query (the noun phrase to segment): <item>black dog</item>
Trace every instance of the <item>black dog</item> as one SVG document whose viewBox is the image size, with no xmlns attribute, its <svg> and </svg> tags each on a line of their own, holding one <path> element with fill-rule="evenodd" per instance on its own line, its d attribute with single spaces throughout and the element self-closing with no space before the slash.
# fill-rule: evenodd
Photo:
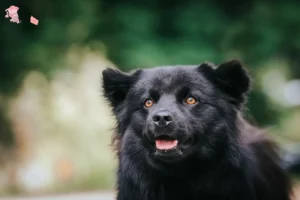
<svg viewBox="0 0 300 200">
<path fill-rule="evenodd" d="M 135 71 L 129 74 L 111 69 L 103 70 L 103 86 L 105 95 L 113 109 L 113 112 L 117 119 L 116 145 L 119 159 L 117 187 L 118 191 L 117 200 L 262 200 L 289 200 L 291 195 L 291 184 L 288 176 L 281 165 L 276 146 L 272 141 L 262 134 L 260 130 L 252 126 L 243 119 L 242 112 L 250 86 L 250 79 L 247 73 L 239 61 L 230 61 L 216 67 L 212 64 L 206 63 L 196 66 L 171 66 L 140 70 Z"/>
</svg>

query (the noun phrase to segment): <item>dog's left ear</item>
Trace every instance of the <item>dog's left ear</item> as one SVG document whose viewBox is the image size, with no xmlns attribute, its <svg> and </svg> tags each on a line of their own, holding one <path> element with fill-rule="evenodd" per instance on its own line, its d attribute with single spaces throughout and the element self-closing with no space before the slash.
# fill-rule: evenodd
<svg viewBox="0 0 300 200">
<path fill-rule="evenodd" d="M 134 81 L 134 75 L 124 73 L 118 70 L 108 68 L 103 71 L 102 74 L 103 83 L 102 87 L 104 90 L 104 95 L 108 100 L 113 108 L 114 108 L 121 104 L 125 99 L 128 92 Z"/>
<path fill-rule="evenodd" d="M 246 70 L 242 66 L 241 62 L 237 60 L 230 60 L 232 61 L 225 62 L 218 66 L 213 65 L 215 64 L 207 63 L 203 63 L 203 64 L 199 66 L 199 70 L 203 73 L 219 88 L 225 93 L 228 95 L 241 102 L 244 101 L 245 94 L 250 90 L 251 80 Z"/>
</svg>

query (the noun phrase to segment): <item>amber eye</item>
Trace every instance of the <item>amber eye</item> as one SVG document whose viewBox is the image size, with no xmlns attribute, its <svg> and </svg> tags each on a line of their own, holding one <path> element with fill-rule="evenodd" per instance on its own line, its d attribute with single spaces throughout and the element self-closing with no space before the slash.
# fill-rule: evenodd
<svg viewBox="0 0 300 200">
<path fill-rule="evenodd" d="M 191 96 L 187 98 L 185 99 L 187 100 L 185 100 L 187 104 L 193 105 L 191 104 L 196 104 L 197 102 L 196 98 L 195 98 Z"/>
<path fill-rule="evenodd" d="M 147 99 L 144 103 L 145 107 L 150 108 L 154 103 L 151 99 Z"/>
</svg>

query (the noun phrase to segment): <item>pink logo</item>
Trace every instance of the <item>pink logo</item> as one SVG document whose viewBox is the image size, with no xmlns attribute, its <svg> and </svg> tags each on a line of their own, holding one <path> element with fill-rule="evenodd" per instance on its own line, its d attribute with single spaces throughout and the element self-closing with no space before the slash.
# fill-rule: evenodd
<svg viewBox="0 0 300 200">
<path fill-rule="evenodd" d="M 14 22 L 18 24 L 20 23 L 19 17 L 17 12 L 19 9 L 18 7 L 11 5 L 13 6 L 11 6 L 7 9 L 5 10 L 7 14 L 6 13 L 5 18 L 10 18 L 8 17 L 12 18 L 9 20 L 12 22 Z"/>
<path fill-rule="evenodd" d="M 32 24 L 37 25 L 38 25 L 39 21 L 40 20 L 38 20 L 32 16 L 31 15 L 30 21 Z"/>
<path fill-rule="evenodd" d="M 19 9 L 17 6 L 11 5 L 13 6 L 11 6 L 5 10 L 6 12 L 5 18 L 9 18 L 9 17 L 11 18 L 10 21 L 13 22 L 17 23 L 18 25 L 21 21 L 19 19 L 18 13 L 17 13 Z M 32 16 L 30 18 L 30 23 L 35 24 L 33 25 L 38 25 L 39 21 L 39 20 Z"/>
</svg>

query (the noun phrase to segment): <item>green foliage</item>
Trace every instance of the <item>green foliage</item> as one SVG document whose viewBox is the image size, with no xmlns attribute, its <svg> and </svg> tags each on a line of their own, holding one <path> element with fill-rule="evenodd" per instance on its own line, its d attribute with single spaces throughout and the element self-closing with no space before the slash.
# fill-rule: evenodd
<svg viewBox="0 0 300 200">
<path fill-rule="evenodd" d="M 191 64 L 197 64 L 207 60 L 219 63 L 227 59 L 238 58 L 244 61 L 250 69 L 254 77 L 262 63 L 280 56 L 289 62 L 287 67 L 293 72 L 293 78 L 300 78 L 299 56 L 300 50 L 300 34 L 299 1 L 241 1 L 237 2 L 214 0 L 161 1 L 157 0 L 148 0 L 144 1 L 132 0 L 123 1 L 117 0 L 104 1 L 92 0 L 87 1 L 73 0 L 58 1 L 46 0 L 32 0 L 15 4 L 20 7 L 19 11 L 22 23 L 17 25 L 6 20 L 1 28 L 1 55 L 0 92 L 7 95 L 15 93 L 18 89 L 24 76 L 29 70 L 38 70 L 50 77 L 53 72 L 65 65 L 60 61 L 70 46 L 74 44 L 90 44 L 94 41 L 103 41 L 111 60 L 117 64 L 122 70 L 128 70 L 139 67 L 150 67 L 160 65 Z M 267 105 L 269 103 L 264 93 L 257 86 L 250 99 L 250 113 L 262 124 L 274 123 L 274 117 L 279 115 Z M 29 15 L 33 15 L 41 21 L 37 27 L 28 23 Z M 5 0 L 0 3 L 5 9 L 13 3 L 9 0 Z M 260 112 L 263 107 L 264 112 Z"/>
<path fill-rule="evenodd" d="M 1 35 L 0 39 L 1 45 L 1 52 L 0 56 L 1 60 L 0 87 L 0 92 L 7 94 L 12 94 L 16 92 L 20 86 L 25 75 L 31 70 L 38 70 L 50 77 L 53 71 L 63 66 L 62 59 L 69 47 L 73 44 L 81 44 L 86 40 L 97 19 L 95 15 L 98 1 L 92 1 L 88 3 L 81 1 L 68 0 L 64 1 L 57 1 L 47 0 L 43 1 L 33 0 L 24 2 L 5 0 L 0 2 L 1 8 L 6 9 L 12 5 L 16 5 L 20 8 L 18 12 L 21 24 L 10 23 L 8 19 L 3 19 L 3 26 L 0 27 Z M 39 26 L 31 25 L 29 21 L 31 14 L 40 20 Z"/>
</svg>

